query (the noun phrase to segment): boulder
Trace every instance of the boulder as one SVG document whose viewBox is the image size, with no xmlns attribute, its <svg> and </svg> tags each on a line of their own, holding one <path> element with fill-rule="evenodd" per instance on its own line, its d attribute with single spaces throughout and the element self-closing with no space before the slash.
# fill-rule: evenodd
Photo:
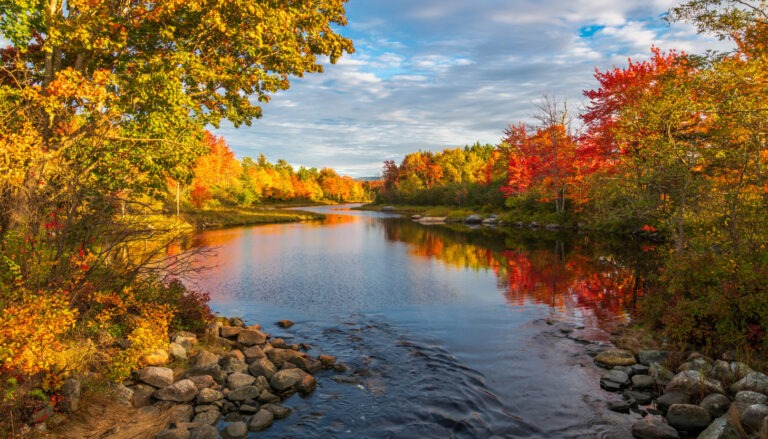
<svg viewBox="0 0 768 439">
<path fill-rule="evenodd" d="M 174 428 L 172 429 L 167 429 L 160 432 L 154 436 L 154 439 L 190 439 L 190 432 L 185 428 Z"/>
<path fill-rule="evenodd" d="M 248 372 L 255 377 L 263 376 L 269 379 L 277 372 L 277 369 L 273 363 L 269 359 L 265 358 L 259 358 L 261 359 L 256 359 L 252 362 L 250 364 L 248 368 Z"/>
<path fill-rule="evenodd" d="M 244 329 L 243 327 L 229 326 L 224 326 L 219 329 L 219 333 L 220 337 L 227 338 L 233 338 L 238 336 Z"/>
<path fill-rule="evenodd" d="M 248 367 L 244 360 L 239 359 L 233 356 L 220 358 L 219 365 L 224 373 L 228 375 L 234 373 L 243 373 L 247 371 Z"/>
<path fill-rule="evenodd" d="M 264 390 L 262 390 L 257 399 L 259 403 L 263 404 L 278 403 L 281 401 L 279 397 L 275 395 L 265 388 Z"/>
<path fill-rule="evenodd" d="M 598 354 L 593 361 L 600 366 L 608 368 L 616 366 L 633 366 L 636 362 L 634 355 L 630 351 L 619 349 L 609 349 Z"/>
<path fill-rule="evenodd" d="M 153 351 L 144 353 L 140 358 L 140 363 L 149 366 L 162 366 L 167 364 L 171 361 L 168 352 L 163 349 L 159 349 Z"/>
<path fill-rule="evenodd" d="M 241 422 L 237 422 L 229 423 L 221 432 L 222 438 L 227 439 L 242 439 L 248 437 L 248 430 L 247 426 L 245 422 L 239 421 Z"/>
<path fill-rule="evenodd" d="M 743 378 L 753 371 L 750 367 L 743 363 L 734 361 L 730 362 L 719 360 L 713 364 L 710 374 L 711 377 L 725 383 L 733 383 Z"/>
<path fill-rule="evenodd" d="M 198 341 L 196 335 L 190 332 L 185 331 L 181 331 L 176 333 L 171 337 L 171 342 L 179 344 L 182 346 L 188 351 L 194 346 L 197 345 Z"/>
<path fill-rule="evenodd" d="M 695 370 L 686 370 L 675 375 L 666 387 L 666 392 L 678 391 L 693 396 L 700 396 L 707 395 L 711 393 L 717 393 L 726 394 L 721 382 L 707 378 L 703 373 Z"/>
<path fill-rule="evenodd" d="M 283 319 L 285 320 L 279 320 L 277 323 L 278 326 L 282 328 L 289 328 L 293 326 L 294 324 L 295 323 L 290 320 L 289 320 Z"/>
<path fill-rule="evenodd" d="M 268 410 L 262 408 L 252 417 L 248 424 L 248 431 L 260 431 L 265 429 L 271 426 L 274 419 L 274 415 Z"/>
<path fill-rule="evenodd" d="M 190 434 L 189 439 L 218 439 L 219 437 L 217 428 L 212 425 L 204 424 L 190 430 Z"/>
<path fill-rule="evenodd" d="M 722 394 L 716 393 L 708 395 L 701 401 L 699 405 L 706 409 L 710 414 L 712 418 L 717 418 L 725 414 L 730 406 L 730 399 L 726 396 Z"/>
<path fill-rule="evenodd" d="M 633 375 L 631 379 L 633 389 L 637 390 L 641 390 L 652 389 L 655 384 L 655 379 L 648 375 Z"/>
<path fill-rule="evenodd" d="M 333 369 L 336 363 L 336 357 L 328 355 L 319 355 L 318 358 L 321 364 L 323 369 Z"/>
<path fill-rule="evenodd" d="M 278 403 L 268 403 L 261 407 L 267 410 L 273 414 L 275 419 L 283 419 L 289 417 L 293 410 Z"/>
<path fill-rule="evenodd" d="M 270 386 L 278 392 L 287 392 L 292 390 L 296 390 L 299 385 L 304 386 L 304 378 L 310 376 L 307 373 L 300 369 L 296 368 L 292 369 L 281 370 L 275 373 L 270 379 Z"/>
<path fill-rule="evenodd" d="M 183 375 L 184 378 L 188 378 L 196 376 L 203 376 L 207 375 L 211 377 L 215 382 L 220 384 L 223 383 L 226 376 L 223 372 L 218 364 L 211 365 L 192 367 L 186 371 Z"/>
<path fill-rule="evenodd" d="M 711 417 L 709 412 L 703 407 L 691 404 L 674 404 L 669 407 L 666 417 L 669 424 L 679 431 L 684 431 L 690 433 L 698 432 L 703 430 L 711 423 Z"/>
<path fill-rule="evenodd" d="M 253 359 L 265 358 L 266 355 L 259 346 L 252 346 L 242 351 L 245 358 L 246 362 L 250 363 Z"/>
<path fill-rule="evenodd" d="M 227 386 L 231 389 L 235 389 L 253 384 L 256 379 L 255 377 L 249 374 L 243 373 L 233 373 L 226 378 Z"/>
<path fill-rule="evenodd" d="M 381 209 L 382 212 L 393 212 L 395 211 L 395 207 L 393 206 L 383 206 Z"/>
<path fill-rule="evenodd" d="M 302 378 L 302 380 L 297 384 L 296 388 L 301 395 L 307 395 L 314 391 L 317 385 L 317 381 L 313 376 L 309 374 Z"/>
<path fill-rule="evenodd" d="M 623 413 L 628 414 L 633 405 L 634 401 L 626 399 L 620 400 L 611 400 L 606 402 L 606 408 L 611 411 L 619 413 Z"/>
<path fill-rule="evenodd" d="M 181 344 L 175 343 L 171 343 L 169 346 L 169 353 L 173 359 L 180 360 L 187 360 L 187 351 Z"/>
<path fill-rule="evenodd" d="M 608 391 L 617 391 L 621 390 L 625 388 L 629 385 L 630 381 L 629 377 L 625 372 L 618 370 L 610 370 L 601 377 L 600 384 L 602 388 Z"/>
<path fill-rule="evenodd" d="M 654 378 L 659 385 L 665 386 L 674 378 L 675 374 L 664 366 L 659 363 L 653 362 L 649 368 L 648 375 Z"/>
<path fill-rule="evenodd" d="M 60 391 L 62 398 L 57 407 L 59 411 L 66 413 L 77 411 L 79 404 L 81 395 L 82 383 L 79 379 L 73 377 L 66 379 Z"/>
<path fill-rule="evenodd" d="M 679 439 L 680 437 L 677 431 L 671 426 L 664 422 L 664 420 L 653 416 L 649 416 L 632 423 L 631 431 L 633 436 L 638 439 Z"/>
<path fill-rule="evenodd" d="M 157 388 L 162 388 L 171 385 L 174 380 L 174 374 L 172 369 L 163 367 L 150 366 L 139 369 L 139 379 L 143 382 Z"/>
<path fill-rule="evenodd" d="M 198 390 L 194 383 L 188 379 L 183 379 L 169 386 L 158 390 L 153 394 L 154 398 L 164 401 L 185 402 L 192 401 L 198 395 Z"/>
<path fill-rule="evenodd" d="M 468 224 L 479 224 L 483 221 L 483 217 L 482 216 L 477 214 L 474 214 L 469 216 L 464 219 L 464 222 Z"/>
<path fill-rule="evenodd" d="M 735 393 L 741 391 L 750 391 L 768 395 L 768 376 L 759 372 L 750 372 L 737 382 L 731 385 L 730 390 Z"/>
<path fill-rule="evenodd" d="M 221 413 L 217 410 L 211 410 L 199 413 L 194 417 L 192 422 L 196 423 L 214 425 L 218 423 L 221 418 Z"/>
<path fill-rule="evenodd" d="M 120 404 L 126 405 L 128 406 L 132 405 L 132 401 L 134 393 L 133 390 L 127 387 L 121 383 L 117 383 L 112 386 L 112 390 L 115 400 Z"/>
<path fill-rule="evenodd" d="M 705 359 L 700 357 L 687 362 L 682 364 L 678 369 L 678 371 L 695 370 L 701 372 L 703 375 L 708 376 L 711 374 L 712 368 L 712 364 Z"/>
<path fill-rule="evenodd" d="M 657 399 L 656 404 L 658 408 L 662 413 L 666 413 L 671 405 L 676 404 L 689 404 L 691 399 L 689 395 L 681 392 L 675 391 L 667 392 L 662 395 Z"/>
<path fill-rule="evenodd" d="M 208 351 L 204 350 L 201 350 L 191 358 L 190 365 L 193 367 L 204 367 L 208 366 L 217 365 L 219 361 L 219 356 Z"/>
<path fill-rule="evenodd" d="M 238 343 L 245 346 L 251 346 L 265 343 L 267 338 L 265 334 L 257 330 L 244 330 L 238 335 L 237 340 Z"/>
<path fill-rule="evenodd" d="M 197 404 L 209 404 L 219 400 L 223 399 L 223 395 L 220 391 L 209 388 L 205 388 L 200 390 L 196 398 Z"/>
<path fill-rule="evenodd" d="M 642 405 L 649 405 L 654 400 L 651 394 L 647 392 L 643 392 L 634 390 L 626 390 L 622 393 L 625 398 L 636 401 L 637 404 Z"/>
<path fill-rule="evenodd" d="M 217 384 L 215 380 L 209 375 L 194 375 L 187 378 L 192 381 L 196 386 L 200 390 L 204 388 L 208 388 L 215 387 Z"/>
<path fill-rule="evenodd" d="M 735 428 L 725 419 L 725 418 L 721 417 L 716 419 L 703 431 L 699 435 L 696 439 L 740 439 L 741 437 Z"/>
<path fill-rule="evenodd" d="M 227 398 L 231 401 L 238 401 L 253 400 L 258 398 L 261 392 L 259 388 L 252 385 L 240 387 L 231 391 L 227 394 Z"/>
<path fill-rule="evenodd" d="M 178 424 L 186 422 L 190 422 L 194 413 L 194 407 L 188 404 L 180 404 L 178 405 L 174 405 L 168 410 L 169 414 L 169 420 L 170 422 Z"/>
<path fill-rule="evenodd" d="M 747 432 L 752 433 L 759 431 L 764 419 L 768 414 L 768 407 L 764 404 L 752 404 L 745 409 L 741 415 L 740 418 L 741 423 Z"/>
<path fill-rule="evenodd" d="M 130 387 L 133 392 L 132 403 L 133 407 L 139 408 L 151 405 L 153 402 L 152 394 L 156 391 L 156 388 L 146 384 L 140 383 Z"/>
</svg>

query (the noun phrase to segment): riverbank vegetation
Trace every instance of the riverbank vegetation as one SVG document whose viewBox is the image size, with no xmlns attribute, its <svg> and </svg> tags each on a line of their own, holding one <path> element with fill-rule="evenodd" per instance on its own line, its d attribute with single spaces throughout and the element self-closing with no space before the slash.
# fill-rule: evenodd
<svg viewBox="0 0 768 439">
<path fill-rule="evenodd" d="M 420 151 L 407 155 L 400 164 L 385 162 L 377 202 L 481 208 L 501 212 L 511 218 L 545 218 L 542 222 L 576 221 L 587 227 L 623 233 L 653 232 L 663 234 L 670 244 L 656 289 L 640 305 L 641 316 L 680 345 L 690 344 L 709 351 L 728 350 L 765 354 L 767 346 L 768 314 L 768 216 L 768 196 L 765 99 L 768 95 L 768 12 L 762 2 L 693 0 L 670 11 L 669 20 L 691 21 L 703 32 L 730 39 L 736 44 L 733 52 L 696 55 L 653 47 L 649 59 L 595 73 L 598 88 L 583 92 L 589 103 L 579 116 L 581 129 L 576 130 L 566 103 L 549 96 L 537 107 L 534 124 L 511 123 L 498 145 L 478 145 L 435 153 Z"/>
<path fill-rule="evenodd" d="M 251 176 L 270 173 L 266 162 L 234 174 L 195 176 L 194 172 L 222 170 L 204 161 L 215 156 L 212 145 L 219 142 L 204 131 L 226 119 L 236 126 L 253 123 L 272 94 L 290 87 L 289 77 L 322 72 L 321 57 L 335 63 L 343 54 L 353 52 L 352 42 L 335 31 L 346 24 L 344 0 L 327 0 L 298 4 L 262 4 L 240 1 L 202 5 L 195 2 L 91 2 L 54 0 L 46 2 L 7 1 L 0 4 L 0 34 L 12 44 L 0 50 L 0 383 L 0 436 L 14 436 L 45 407 L 58 407 L 60 389 L 67 376 L 90 373 L 102 378 L 120 379 L 149 360 L 149 355 L 167 348 L 169 330 L 199 330 L 210 316 L 206 295 L 188 290 L 175 279 L 189 269 L 190 253 L 167 254 L 168 246 L 191 228 L 173 216 L 185 202 L 203 207 L 214 204 L 251 206 L 260 200 L 286 200 L 288 191 L 266 193 L 248 189 Z M 342 197 L 345 193 L 330 191 L 348 182 L 329 170 L 310 171 L 307 179 L 328 187 L 328 196 Z M 214 177 L 240 179 L 240 192 L 222 186 Z M 290 169 L 273 169 L 290 178 Z"/>
</svg>

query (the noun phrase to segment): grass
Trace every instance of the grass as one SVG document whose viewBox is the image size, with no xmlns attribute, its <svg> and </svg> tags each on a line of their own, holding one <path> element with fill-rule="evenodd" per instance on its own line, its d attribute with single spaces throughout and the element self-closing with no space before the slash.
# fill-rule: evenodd
<svg viewBox="0 0 768 439">
<path fill-rule="evenodd" d="M 324 215 L 316 213 L 297 210 L 292 210 L 272 208 L 249 209 L 237 208 L 219 208 L 213 209 L 197 210 L 181 213 L 185 220 L 191 224 L 194 228 L 199 230 L 204 229 L 234 227 L 250 225 L 282 223 L 319 220 L 323 219 Z"/>
</svg>

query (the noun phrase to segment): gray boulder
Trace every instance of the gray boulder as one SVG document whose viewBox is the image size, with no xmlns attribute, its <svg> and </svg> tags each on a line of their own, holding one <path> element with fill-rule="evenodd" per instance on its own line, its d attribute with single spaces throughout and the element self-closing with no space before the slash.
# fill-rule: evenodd
<svg viewBox="0 0 768 439">
<path fill-rule="evenodd" d="M 183 379 L 169 386 L 158 390 L 153 394 L 154 398 L 163 401 L 186 402 L 192 401 L 198 395 L 198 389 L 192 381 L 187 379 Z"/>
<path fill-rule="evenodd" d="M 666 413 L 671 405 L 676 404 L 686 404 L 690 403 L 690 396 L 686 394 L 681 392 L 674 391 L 672 392 L 667 392 L 662 395 L 658 398 L 656 402 L 658 409 L 665 413 Z"/>
<path fill-rule="evenodd" d="M 242 439 L 248 437 L 248 430 L 247 426 L 245 422 L 234 422 L 227 425 L 221 432 L 222 438 L 227 439 Z"/>
<path fill-rule="evenodd" d="M 746 390 L 768 395 L 768 376 L 759 372 L 750 372 L 745 376 L 730 387 L 730 389 L 733 393 Z"/>
<path fill-rule="evenodd" d="M 241 401 L 257 399 L 260 393 L 261 393 L 258 387 L 251 385 L 240 387 L 231 391 L 227 394 L 227 398 L 231 401 Z"/>
<path fill-rule="evenodd" d="M 739 362 L 730 362 L 719 360 L 713 364 L 710 374 L 711 377 L 725 383 L 733 383 L 743 378 L 753 371 L 750 367 L 743 363 Z"/>
<path fill-rule="evenodd" d="M 640 350 L 638 353 L 638 362 L 643 365 L 650 366 L 654 363 L 665 364 L 669 357 L 669 352 L 661 350 Z"/>
<path fill-rule="evenodd" d="M 192 422 L 196 423 L 212 425 L 216 425 L 221 418 L 221 413 L 217 410 L 211 410 L 199 413 L 194 417 Z"/>
<path fill-rule="evenodd" d="M 58 403 L 58 409 L 63 412 L 67 413 L 77 411 L 79 405 L 81 394 L 82 384 L 81 380 L 74 378 L 67 378 L 61 389 L 62 400 Z"/>
<path fill-rule="evenodd" d="M 253 384 L 256 379 L 255 377 L 249 374 L 243 373 L 233 373 L 226 378 L 227 386 L 231 389 L 235 389 Z"/>
<path fill-rule="evenodd" d="M 652 389 L 655 384 L 655 379 L 648 375 L 634 375 L 631 379 L 633 389 L 637 390 L 641 390 Z"/>
<path fill-rule="evenodd" d="M 219 361 L 219 356 L 208 351 L 204 350 L 201 350 L 191 358 L 190 363 L 191 367 L 204 367 L 213 365 L 217 365 Z"/>
<path fill-rule="evenodd" d="M 209 388 L 205 388 L 200 390 L 196 398 L 197 404 L 209 404 L 219 400 L 223 399 L 223 395 L 220 391 Z"/>
<path fill-rule="evenodd" d="M 226 376 L 218 364 L 211 364 L 211 365 L 191 367 L 183 374 L 183 378 L 188 378 L 196 376 L 203 376 L 207 375 L 211 377 L 215 382 L 220 384 L 224 382 Z"/>
<path fill-rule="evenodd" d="M 275 419 L 283 419 L 289 417 L 293 410 L 278 403 L 270 403 L 265 405 L 261 408 L 268 410 L 273 414 Z"/>
<path fill-rule="evenodd" d="M 749 391 L 740 391 L 735 394 L 734 401 L 738 403 L 743 403 L 747 405 L 758 404 L 764 404 L 768 403 L 768 396 L 760 393 Z"/>
<path fill-rule="evenodd" d="M 717 418 L 725 414 L 730 406 L 730 400 L 727 396 L 717 393 L 712 394 L 708 395 L 701 401 L 699 405 L 706 409 L 710 414 L 712 418 Z"/>
<path fill-rule="evenodd" d="M 248 372 L 255 377 L 263 376 L 269 379 L 277 372 L 277 368 L 269 359 L 265 358 L 259 358 L 251 362 L 248 369 Z"/>
<path fill-rule="evenodd" d="M 260 431 L 265 429 L 271 426 L 274 420 L 274 415 L 268 410 L 262 408 L 252 417 L 248 424 L 248 431 Z"/>
<path fill-rule="evenodd" d="M 133 407 L 139 408 L 153 404 L 152 394 L 156 391 L 156 388 L 146 384 L 140 383 L 130 387 L 133 392 L 132 403 Z"/>
<path fill-rule="evenodd" d="M 139 370 L 139 379 L 143 382 L 157 388 L 162 388 L 171 385 L 174 380 L 174 374 L 172 369 L 164 367 L 148 366 Z"/>
<path fill-rule="evenodd" d="M 287 369 L 276 372 L 270 379 L 270 386 L 278 392 L 284 392 L 292 390 L 296 390 L 297 387 L 308 374 L 302 370 L 297 368 L 292 369 Z"/>
<path fill-rule="evenodd" d="M 469 216 L 464 219 L 464 222 L 468 224 L 478 224 L 482 222 L 483 221 L 483 217 L 482 216 L 477 214 L 474 214 Z"/>
<path fill-rule="evenodd" d="M 697 439 L 741 439 L 741 437 L 735 428 L 725 419 L 725 418 L 721 417 L 716 419 L 703 431 L 699 435 Z"/>
<path fill-rule="evenodd" d="M 625 372 L 618 370 L 613 369 L 607 372 L 601 377 L 600 384 L 603 389 L 610 391 L 617 391 L 621 390 L 625 388 L 629 385 L 630 381 L 629 377 Z"/>
<path fill-rule="evenodd" d="M 663 419 L 655 417 L 649 416 L 632 423 L 631 431 L 633 436 L 638 439 L 679 439 L 680 437 L 676 429 L 667 424 Z"/>
<path fill-rule="evenodd" d="M 711 423 L 711 417 L 709 412 L 703 407 L 697 405 L 687 404 L 674 404 L 669 407 L 666 417 L 669 424 L 679 431 L 683 431 L 691 433 L 704 430 Z"/>
<path fill-rule="evenodd" d="M 674 378 L 675 374 L 664 366 L 662 364 L 654 362 L 649 367 L 648 375 L 654 378 L 659 385 L 665 386 Z"/>
<path fill-rule="evenodd" d="M 711 393 L 719 393 L 724 394 L 726 393 L 721 383 L 718 381 L 707 378 L 703 373 L 695 370 L 688 370 L 679 373 L 672 378 L 666 388 L 666 392 L 677 391 L 693 396 L 700 396 L 707 395 Z"/>
<path fill-rule="evenodd" d="M 174 359 L 181 360 L 187 360 L 187 351 L 181 344 L 175 343 L 170 343 L 169 348 L 169 353 Z"/>
<path fill-rule="evenodd" d="M 759 431 L 764 418 L 768 415 L 768 406 L 761 404 L 752 404 L 743 411 L 740 418 L 741 423 L 747 432 L 755 432 Z"/>
<path fill-rule="evenodd" d="M 262 344 L 266 342 L 266 335 L 261 332 L 257 330 L 244 330 L 237 336 L 237 342 L 242 345 L 247 346 L 251 346 L 259 344 Z"/>
<path fill-rule="evenodd" d="M 219 437 L 217 428 L 212 425 L 204 424 L 190 430 L 190 434 L 189 439 L 218 439 Z"/>
</svg>

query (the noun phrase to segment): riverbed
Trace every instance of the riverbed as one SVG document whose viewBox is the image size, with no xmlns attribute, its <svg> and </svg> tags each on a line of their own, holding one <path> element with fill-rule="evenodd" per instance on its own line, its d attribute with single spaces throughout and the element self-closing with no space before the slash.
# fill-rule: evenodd
<svg viewBox="0 0 768 439">
<path fill-rule="evenodd" d="M 590 356 L 607 344 L 612 327 L 628 321 L 642 284 L 644 266 L 632 254 L 641 250 L 595 242 L 594 237 L 523 230 L 470 230 L 462 226 L 426 226 L 392 214 L 351 210 L 349 205 L 311 208 L 326 215 L 325 221 L 206 231 L 194 237 L 193 245 L 215 250 L 197 263 L 208 267 L 194 286 L 211 294 L 211 309 L 225 316 L 241 316 L 250 323 L 259 323 L 274 336 L 309 343 L 312 355 L 332 354 L 349 367 L 348 372 L 324 372 L 318 376 L 319 388 L 308 398 L 294 396 L 285 402 L 296 410 L 290 418 L 276 423 L 258 437 L 380 437 L 384 438 L 507 437 L 536 438 L 628 437 L 630 418 L 605 410 L 605 400 L 617 398 L 599 389 L 599 372 Z M 273 324 L 283 318 L 297 323 L 286 330 Z"/>
</svg>

